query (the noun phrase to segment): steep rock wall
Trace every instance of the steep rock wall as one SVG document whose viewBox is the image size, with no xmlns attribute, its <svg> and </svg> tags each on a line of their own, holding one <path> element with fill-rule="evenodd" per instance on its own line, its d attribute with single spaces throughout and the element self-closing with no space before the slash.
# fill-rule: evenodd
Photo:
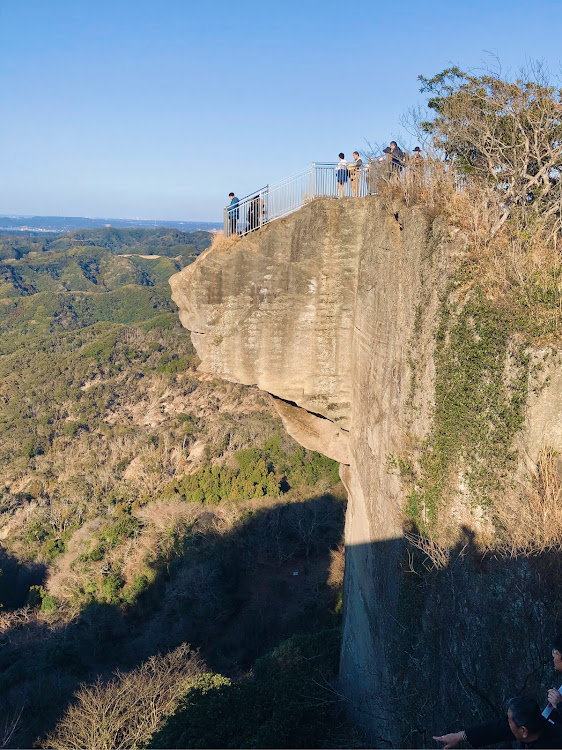
<svg viewBox="0 0 562 750">
<path fill-rule="evenodd" d="M 374 197 L 360 199 L 320 200 L 250 236 L 217 244 L 171 280 L 174 298 L 202 361 L 201 369 L 232 381 L 256 385 L 274 395 L 287 430 L 307 447 L 322 451 L 342 463 L 341 475 L 350 496 L 345 534 L 346 558 L 341 684 L 357 713 L 376 739 L 395 736 L 391 716 L 385 710 L 392 678 L 388 644 L 397 602 L 402 532 L 400 482 L 396 474 L 388 471 L 388 458 L 405 452 L 412 432 L 423 436 L 432 399 L 432 319 L 448 275 L 462 252 L 463 240 L 454 241 L 426 218 L 420 209 L 402 209 L 393 215 Z M 412 392 L 410 359 L 413 346 L 423 362 L 423 387 Z"/>
</svg>

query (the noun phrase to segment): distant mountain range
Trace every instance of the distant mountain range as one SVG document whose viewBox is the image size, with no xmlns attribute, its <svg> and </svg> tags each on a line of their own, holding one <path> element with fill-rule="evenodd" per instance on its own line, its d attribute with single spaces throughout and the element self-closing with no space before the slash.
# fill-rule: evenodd
<svg viewBox="0 0 562 750">
<path fill-rule="evenodd" d="M 0 215 L 0 231 L 66 232 L 81 229 L 92 229 L 110 226 L 116 228 L 154 228 L 161 227 L 178 229 L 187 232 L 202 230 L 211 231 L 222 228 L 222 223 L 214 222 L 147 220 L 104 218 L 71 217 L 51 216 L 38 216 Z"/>
</svg>

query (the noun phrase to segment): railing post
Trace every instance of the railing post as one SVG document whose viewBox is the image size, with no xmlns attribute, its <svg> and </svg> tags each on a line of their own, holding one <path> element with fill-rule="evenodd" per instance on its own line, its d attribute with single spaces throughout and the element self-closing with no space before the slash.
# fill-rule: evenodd
<svg viewBox="0 0 562 750">
<path fill-rule="evenodd" d="M 311 163 L 310 180 L 310 200 L 314 199 L 316 197 L 315 192 L 315 163 L 313 162 Z"/>
<path fill-rule="evenodd" d="M 223 211 L 223 224 L 224 224 L 223 228 L 225 236 L 228 237 L 229 232 L 228 221 L 228 211 L 226 207 L 225 207 Z"/>
</svg>

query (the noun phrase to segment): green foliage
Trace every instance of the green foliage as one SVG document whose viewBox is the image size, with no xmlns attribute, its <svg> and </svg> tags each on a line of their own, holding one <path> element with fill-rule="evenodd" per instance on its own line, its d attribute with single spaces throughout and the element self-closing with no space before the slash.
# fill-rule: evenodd
<svg viewBox="0 0 562 750">
<path fill-rule="evenodd" d="M 54 612 L 57 608 L 57 603 L 55 597 L 50 595 L 45 595 L 42 597 L 41 608 L 41 612 L 47 613 Z"/>
<path fill-rule="evenodd" d="M 490 176 L 490 156 L 494 161 L 497 182 L 501 183 L 505 176 L 510 177 L 521 155 L 526 156 L 526 174 L 535 176 L 543 166 L 541 156 L 546 162 L 549 142 L 559 144 L 562 133 L 562 124 L 559 114 L 558 92 L 554 86 L 549 86 L 542 80 L 502 80 L 499 76 L 490 74 L 474 75 L 453 66 L 430 78 L 419 76 L 421 91 L 429 94 L 428 107 L 434 112 L 434 119 L 421 124 L 426 132 L 436 135 L 438 142 L 467 174 L 480 173 Z M 529 139 L 536 135 L 538 122 L 545 125 L 544 131 L 540 131 L 546 141 L 529 149 Z"/>
<path fill-rule="evenodd" d="M 65 551 L 65 539 L 55 531 L 55 529 L 43 518 L 39 517 L 31 520 L 26 527 L 24 538 L 27 544 L 31 546 L 36 545 L 41 551 L 41 556 L 48 560 L 54 560 L 57 556 Z"/>
<path fill-rule="evenodd" d="M 134 579 L 131 585 L 125 588 L 123 592 L 123 600 L 130 604 L 134 604 L 137 601 L 138 597 L 149 589 L 150 581 L 148 575 L 142 574 Z"/>
<path fill-rule="evenodd" d="M 15 234 L 4 233 L 0 234 L 0 260 L 7 259 L 18 260 L 34 253 L 33 262 L 44 263 L 49 267 L 50 259 L 63 254 L 78 254 L 86 248 L 95 248 L 98 252 L 103 249 L 114 255 L 135 253 L 137 255 L 155 255 L 176 260 L 179 256 L 184 265 L 194 260 L 210 243 L 210 234 L 204 231 L 186 232 L 168 228 L 146 229 L 119 229 L 111 227 L 88 230 L 80 230 L 52 235 L 19 233 Z M 86 256 L 86 264 L 92 266 L 91 257 Z"/>
<path fill-rule="evenodd" d="M 299 446 L 295 446 L 289 451 L 282 448 L 280 437 L 266 442 L 262 449 L 254 447 L 237 451 L 234 456 L 239 467 L 221 466 L 207 466 L 169 485 L 168 490 L 179 494 L 190 502 L 200 502 L 215 504 L 225 500 L 243 500 L 265 496 L 278 497 L 292 486 L 313 486 L 322 479 L 331 484 L 339 482 L 339 466 L 336 462 L 317 453 L 308 451 Z"/>
<path fill-rule="evenodd" d="M 420 76 L 422 90 L 430 94 L 428 105 L 434 114 L 433 119 L 420 124 L 431 137 L 432 146 L 442 151 L 444 158 L 453 161 L 457 170 L 471 178 L 470 185 L 475 188 L 487 205 L 487 218 L 480 218 L 479 240 L 485 242 L 493 240 L 501 229 L 509 235 L 508 219 L 516 223 L 510 239 L 514 247 L 530 248 L 534 244 L 550 247 L 556 257 L 561 226 L 560 219 L 561 190 L 560 167 L 562 155 L 562 121 L 559 89 L 548 82 L 549 74 L 539 65 L 532 65 L 513 79 L 503 79 L 489 72 L 479 75 L 469 74 L 456 67 L 448 68 L 430 79 Z"/>
<path fill-rule="evenodd" d="M 124 585 L 124 581 L 121 575 L 113 570 L 103 577 L 102 588 L 103 596 L 108 603 L 113 602 L 118 602 L 119 600 L 118 594 Z"/>
<path fill-rule="evenodd" d="M 0 464 L 13 461 L 14 455 L 30 460 L 46 454 L 59 437 L 75 438 L 82 432 L 96 433 L 100 417 L 124 384 L 116 383 L 124 376 L 133 390 L 138 379 L 157 370 L 162 356 L 158 348 L 150 350 L 148 345 L 158 339 L 158 346 L 167 345 L 176 353 L 178 365 L 175 370 L 190 369 L 196 360 L 189 338 L 178 325 L 170 331 L 155 330 L 146 333 L 136 328 L 103 322 L 80 330 L 34 338 L 16 337 L 23 345 L 14 352 L 0 356 L 0 393 L 5 397 L 0 402 L 0 427 L 3 437 L 0 443 Z M 133 348 L 128 341 L 133 334 L 137 344 Z M 93 386 L 83 388 L 89 380 Z"/>
<path fill-rule="evenodd" d="M 504 485 L 516 457 L 513 447 L 513 438 L 523 423 L 527 390 L 529 359 L 523 344 L 510 348 L 510 339 L 514 331 L 513 316 L 508 310 L 497 307 L 476 294 L 459 310 L 447 301 L 443 302 L 439 327 L 436 333 L 436 352 L 435 407 L 433 427 L 425 443 L 421 459 L 421 475 L 407 498 L 406 514 L 421 528 L 430 530 L 437 520 L 439 507 L 446 499 L 448 489 L 461 471 L 474 499 L 484 506 L 492 504 Z"/>
<path fill-rule="evenodd" d="M 182 357 L 175 353 L 167 354 L 169 353 L 163 353 L 157 367 L 157 372 L 162 373 L 173 373 L 184 372 L 192 366 L 193 361 L 193 357 L 188 355 Z"/>
<path fill-rule="evenodd" d="M 90 551 L 82 556 L 82 560 L 96 562 L 101 561 L 105 556 L 108 551 L 122 544 L 126 539 L 134 537 L 138 535 L 142 526 L 140 520 L 134 516 L 128 515 L 112 524 L 106 524 L 99 537 L 99 540 Z"/>
</svg>

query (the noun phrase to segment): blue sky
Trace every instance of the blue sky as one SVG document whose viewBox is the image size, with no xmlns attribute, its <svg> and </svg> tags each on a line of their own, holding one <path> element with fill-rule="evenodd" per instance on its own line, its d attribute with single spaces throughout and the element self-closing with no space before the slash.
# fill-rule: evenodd
<svg viewBox="0 0 562 750">
<path fill-rule="evenodd" d="M 407 146 L 415 145 L 401 132 L 401 115 L 421 100 L 417 75 L 432 75 L 452 64 L 474 69 L 495 61 L 488 53 L 498 56 L 504 71 L 515 71 L 529 59 L 541 59 L 558 75 L 562 56 L 553 30 L 559 24 L 560 2 L 522 0 L 462 3 L 440 1 L 383 3 L 358 0 L 285 0 L 277 3 L 249 0 L 94 0 L 0 0 L 0 213 L 218 221 L 229 190 L 240 196 L 305 168 L 311 161 L 333 161 L 340 150 L 366 149 L 365 140 L 385 145 L 392 137 Z"/>
</svg>

